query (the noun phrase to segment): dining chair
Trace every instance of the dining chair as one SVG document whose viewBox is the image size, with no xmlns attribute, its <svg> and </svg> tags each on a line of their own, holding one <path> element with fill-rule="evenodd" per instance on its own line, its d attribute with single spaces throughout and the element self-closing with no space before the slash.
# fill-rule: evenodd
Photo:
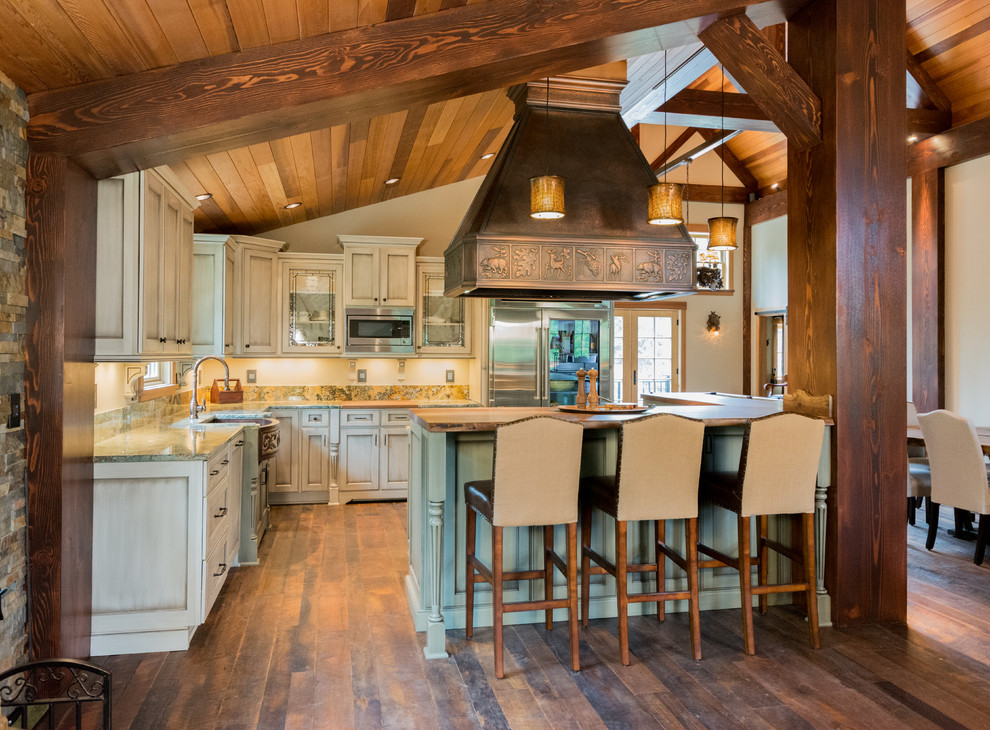
<svg viewBox="0 0 990 730">
<path fill-rule="evenodd" d="M 767 594 L 789 592 L 805 592 L 811 645 L 816 649 L 820 647 L 816 585 L 814 528 L 815 492 L 824 433 L 824 421 L 794 413 L 779 413 L 751 420 L 744 431 L 741 457 L 738 470 L 729 472 L 702 472 L 698 500 L 735 512 L 738 517 L 738 557 L 732 557 L 707 545 L 698 544 L 698 552 L 713 559 L 698 563 L 700 568 L 731 567 L 739 572 L 745 653 L 755 655 L 751 596 L 758 595 L 761 614 L 767 612 Z M 793 548 L 768 537 L 768 519 L 769 515 L 800 515 L 802 532 L 799 544 Z M 803 580 L 785 584 L 768 585 L 768 549 L 788 557 L 800 569 Z M 755 515 L 758 524 L 757 559 L 751 556 L 751 519 Z M 753 587 L 751 565 L 758 564 L 758 585 Z"/>
<path fill-rule="evenodd" d="M 929 463 L 924 447 L 908 445 L 908 451 L 907 504 L 908 523 L 913 526 L 916 522 L 916 511 L 927 498 L 928 511 L 931 512 L 931 477 Z M 917 410 L 913 401 L 907 401 L 907 427 L 920 427 Z"/>
<path fill-rule="evenodd" d="M 503 613 L 544 609 L 547 631 L 553 627 L 553 608 L 568 609 L 571 667 L 579 672 L 577 544 L 578 496 L 583 430 L 580 424 L 546 416 L 536 416 L 497 426 L 495 434 L 492 479 L 468 482 L 463 486 L 466 509 L 466 637 L 473 636 L 474 586 L 478 581 L 492 584 L 495 675 L 500 679 L 504 677 L 503 646 Z M 503 565 L 503 528 L 543 526 L 543 568 L 538 570 L 505 571 Z M 544 580 L 544 599 L 506 603 L 503 599 L 505 581 Z M 479 514 L 492 525 L 491 568 L 476 555 L 476 527 Z M 554 550 L 554 525 L 566 525 L 566 562 Z M 567 596 L 555 600 L 553 596 L 554 566 L 565 576 Z"/>
<path fill-rule="evenodd" d="M 990 480 L 986 463 L 973 422 L 946 410 L 937 410 L 918 417 L 927 449 L 931 472 L 931 508 L 928 519 L 929 527 L 926 549 L 933 549 L 937 533 L 939 517 L 939 506 L 943 504 L 980 515 L 974 558 L 974 564 L 982 564 L 990 532 Z"/>
<path fill-rule="evenodd" d="M 616 588 L 620 662 L 629 666 L 628 603 L 657 602 L 657 620 L 664 621 L 666 601 L 686 600 L 688 604 L 692 655 L 697 660 L 701 659 L 697 545 L 698 487 L 704 437 L 704 422 L 671 414 L 658 414 L 624 422 L 620 431 L 615 475 L 582 477 L 580 489 L 582 570 L 582 625 L 587 627 L 590 602 L 590 575 L 607 573 L 615 578 Z M 653 561 L 630 565 L 628 561 L 627 528 L 628 521 L 648 521 L 654 522 L 656 553 Z M 592 548 L 592 517 L 597 510 L 615 519 L 615 561 L 611 561 Z M 666 542 L 666 523 L 668 519 L 685 521 L 685 555 L 681 555 Z M 656 577 L 656 590 L 628 595 L 628 573 L 653 572 Z M 667 591 L 665 564 L 667 557 L 687 573 L 687 590 Z"/>
</svg>

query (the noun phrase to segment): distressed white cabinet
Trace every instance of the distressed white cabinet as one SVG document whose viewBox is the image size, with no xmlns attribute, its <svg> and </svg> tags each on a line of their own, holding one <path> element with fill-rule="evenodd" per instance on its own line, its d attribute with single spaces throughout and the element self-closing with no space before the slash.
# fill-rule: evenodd
<svg viewBox="0 0 990 730">
<path fill-rule="evenodd" d="M 471 319 L 473 315 L 473 300 L 465 297 L 444 298 L 444 264 L 442 258 L 417 257 L 417 278 L 416 331 L 416 355 L 471 356 Z"/>
<path fill-rule="evenodd" d="M 237 267 L 237 275 L 235 281 L 235 354 L 247 357 L 257 357 L 277 354 L 278 349 L 279 295 L 279 272 L 278 251 L 285 245 L 280 242 L 242 236 L 235 236 Z"/>
<path fill-rule="evenodd" d="M 344 305 L 350 307 L 414 307 L 416 303 L 416 248 L 422 242 L 422 238 L 358 236 L 341 236 L 337 238 L 344 250 Z"/>
<path fill-rule="evenodd" d="M 232 346 L 233 328 L 234 251 L 232 239 L 227 235 L 198 234 L 194 237 L 192 289 L 190 293 L 192 304 L 192 329 L 191 334 L 192 354 L 197 356 L 229 354 Z"/>
<path fill-rule="evenodd" d="M 96 355 L 98 360 L 149 360 L 191 354 L 192 311 L 189 290 L 192 284 L 193 256 L 193 209 L 198 205 L 168 169 L 159 168 L 100 181 L 98 189 L 98 209 Z"/>
<path fill-rule="evenodd" d="M 343 260 L 339 255 L 311 256 L 287 253 L 280 255 L 281 272 L 281 323 L 279 348 L 282 355 L 339 355 L 343 348 Z"/>
<path fill-rule="evenodd" d="M 234 443 L 228 442 L 207 460 L 98 463 L 94 465 L 93 546 L 91 655 L 100 655 L 185 650 L 196 628 L 206 620 L 235 558 L 239 530 L 237 502 L 241 492 L 236 466 L 232 466 Z"/>
<path fill-rule="evenodd" d="M 335 409 L 284 409 L 271 409 L 270 416 L 279 420 L 281 443 L 278 454 L 271 460 L 268 501 L 273 504 L 328 503 L 330 494 L 331 444 L 332 426 L 337 414 Z"/>
<path fill-rule="evenodd" d="M 408 431 L 409 415 L 407 409 L 341 409 L 339 472 L 337 478 L 340 502 L 346 502 L 358 499 L 406 499 L 408 484 Z"/>
</svg>

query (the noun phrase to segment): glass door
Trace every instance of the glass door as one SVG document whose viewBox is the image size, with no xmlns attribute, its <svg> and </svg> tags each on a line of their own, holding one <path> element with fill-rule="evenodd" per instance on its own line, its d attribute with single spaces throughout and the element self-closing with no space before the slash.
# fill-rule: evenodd
<svg viewBox="0 0 990 730">
<path fill-rule="evenodd" d="M 614 340 L 615 356 L 612 398 L 616 401 L 643 404 L 642 395 L 679 391 L 681 387 L 679 326 L 680 310 L 642 309 L 621 309 L 617 307 L 615 311 Z"/>
<path fill-rule="evenodd" d="M 548 353 L 548 405 L 575 405 L 577 401 L 577 370 L 601 370 L 601 343 L 602 333 L 601 320 L 593 318 L 581 318 L 577 313 L 573 319 L 564 314 L 548 313 L 546 327 L 547 344 L 544 351 Z M 586 379 L 586 393 L 589 386 Z"/>
<path fill-rule="evenodd" d="M 292 352 L 314 354 L 320 351 L 338 352 L 341 348 L 341 332 L 339 331 L 340 305 L 341 267 L 334 265 L 315 266 L 300 262 L 290 262 L 283 266 L 283 290 L 286 296 L 282 349 L 284 353 Z"/>
</svg>

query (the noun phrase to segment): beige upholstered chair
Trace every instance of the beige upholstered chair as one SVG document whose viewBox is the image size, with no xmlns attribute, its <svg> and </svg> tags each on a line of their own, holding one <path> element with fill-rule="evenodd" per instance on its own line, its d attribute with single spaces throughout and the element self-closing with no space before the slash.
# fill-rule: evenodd
<svg viewBox="0 0 990 730">
<path fill-rule="evenodd" d="M 907 481 L 907 511 L 909 524 L 914 525 L 916 521 L 916 511 L 923 499 L 928 498 L 927 504 L 930 512 L 931 506 L 931 477 L 928 458 L 924 454 L 924 447 L 908 445 L 909 471 Z M 907 400 L 907 427 L 920 427 L 917 410 L 913 402 Z"/>
<path fill-rule="evenodd" d="M 814 526 L 815 490 L 824 432 L 824 421 L 792 413 L 781 413 L 752 420 L 746 428 L 738 472 L 702 473 L 698 499 L 734 511 L 738 516 L 738 559 L 699 543 L 698 551 L 714 559 L 699 563 L 699 567 L 732 567 L 739 570 L 745 651 L 755 655 L 752 612 L 752 596 L 758 594 L 761 612 L 766 613 L 766 594 L 803 591 L 806 596 L 811 643 L 815 649 L 820 647 L 815 576 Z M 767 538 L 768 515 L 799 514 L 802 519 L 802 540 L 795 549 Z M 803 582 L 775 585 L 767 585 L 767 562 L 768 548 L 777 551 L 803 567 Z M 751 558 L 750 519 L 753 515 L 758 517 L 758 559 Z M 754 561 L 759 564 L 758 586 L 752 587 L 751 565 Z"/>
<path fill-rule="evenodd" d="M 668 414 L 660 414 L 626 422 L 621 426 L 616 475 L 582 478 L 580 496 L 582 531 L 582 623 L 587 627 L 590 598 L 589 584 L 590 574 L 611 574 L 616 580 L 620 654 L 622 665 L 629 665 L 628 606 L 630 602 L 657 602 L 657 618 L 663 621 L 665 601 L 688 600 L 692 653 L 695 659 L 701 659 L 699 620 L 697 560 L 697 496 L 704 432 L 704 422 Z M 655 524 L 656 554 L 654 563 L 629 565 L 627 551 L 627 521 L 651 520 Z M 591 548 L 592 515 L 595 508 L 615 518 L 615 564 Z M 686 519 L 686 555 L 682 557 L 665 543 L 665 523 L 667 519 Z M 629 572 L 655 572 L 658 590 L 651 593 L 628 595 L 627 576 Z M 665 555 L 687 572 L 688 591 L 666 591 Z"/>
<path fill-rule="evenodd" d="M 990 482 L 984 456 L 972 421 L 945 410 L 937 410 L 930 413 L 918 415 L 931 467 L 931 500 L 933 506 L 929 513 L 929 530 L 926 546 L 930 551 L 934 545 L 938 526 L 939 506 L 943 504 L 979 514 L 980 518 L 974 558 L 976 565 L 982 564 L 990 532 Z"/>
<path fill-rule="evenodd" d="M 496 428 L 493 479 L 465 483 L 464 489 L 466 508 L 466 635 L 471 638 L 473 630 L 474 584 L 483 581 L 493 586 L 494 659 L 496 677 L 503 678 L 503 612 L 546 610 L 546 629 L 552 629 L 552 609 L 568 608 L 571 666 L 576 671 L 580 669 L 578 646 L 577 541 L 578 493 L 583 429 L 582 425 L 551 417 L 532 417 L 500 426 Z M 544 565 L 542 570 L 503 571 L 503 527 L 544 526 Z M 534 580 L 544 580 L 545 600 L 508 603 L 503 602 L 503 581 Z M 476 521 L 479 514 L 492 524 L 492 567 L 487 567 L 476 555 Z M 567 533 L 566 562 L 553 550 L 553 525 L 565 524 Z M 567 598 L 553 599 L 553 566 L 566 575 Z"/>
</svg>

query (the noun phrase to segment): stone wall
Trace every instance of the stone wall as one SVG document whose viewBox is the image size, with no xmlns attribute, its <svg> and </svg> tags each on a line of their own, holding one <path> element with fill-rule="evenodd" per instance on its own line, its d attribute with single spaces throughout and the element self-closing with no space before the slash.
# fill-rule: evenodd
<svg viewBox="0 0 990 730">
<path fill-rule="evenodd" d="M 8 428 L 11 392 L 19 394 L 23 408 L 24 385 L 24 341 L 27 300 L 25 281 L 26 202 L 25 197 L 27 154 L 26 127 L 28 116 L 25 94 L 0 72 L 0 457 L 3 461 L 3 470 L 0 476 L 0 586 L 9 590 L 1 599 L 4 619 L 0 624 L 0 670 L 26 659 L 27 653 L 27 612 L 26 575 L 27 570 L 26 525 L 25 439 L 23 424 L 16 428 Z"/>
</svg>

